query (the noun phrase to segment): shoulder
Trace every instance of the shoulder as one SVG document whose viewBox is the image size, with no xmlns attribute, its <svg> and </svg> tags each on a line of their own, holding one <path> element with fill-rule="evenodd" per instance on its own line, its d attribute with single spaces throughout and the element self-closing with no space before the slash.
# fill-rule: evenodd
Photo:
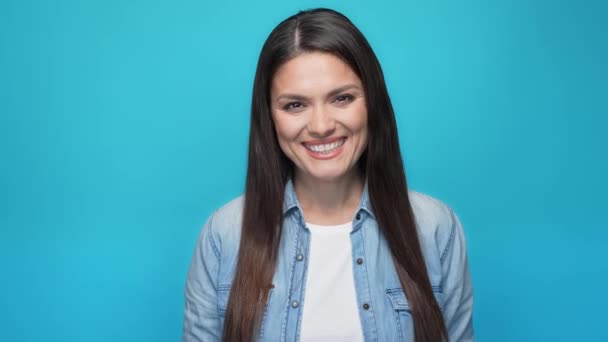
<svg viewBox="0 0 608 342">
<path fill-rule="evenodd" d="M 453 209 L 441 200 L 426 194 L 409 189 L 408 194 L 413 212 L 416 220 L 420 241 L 423 246 L 435 245 L 439 253 L 443 254 L 449 245 L 450 241 L 462 228 L 460 222 Z"/>
<path fill-rule="evenodd" d="M 439 222 L 447 219 L 451 216 L 453 211 L 450 206 L 438 199 L 429 195 L 413 190 L 408 191 L 409 200 L 415 215 L 419 218 L 432 221 Z"/>
<path fill-rule="evenodd" d="M 240 225 L 242 218 L 244 202 L 244 194 L 234 198 L 221 206 L 211 215 L 215 225 L 223 226 L 226 225 L 232 226 L 237 224 Z"/>
<path fill-rule="evenodd" d="M 244 201 L 244 195 L 240 195 L 219 207 L 210 216 L 202 229 L 203 233 L 208 236 L 217 247 L 220 250 L 232 249 L 238 245 L 240 241 L 240 237 L 243 211 Z"/>
</svg>

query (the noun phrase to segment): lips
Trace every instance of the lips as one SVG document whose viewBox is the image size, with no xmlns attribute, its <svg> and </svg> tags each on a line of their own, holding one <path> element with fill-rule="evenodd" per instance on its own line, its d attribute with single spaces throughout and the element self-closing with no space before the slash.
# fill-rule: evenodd
<svg viewBox="0 0 608 342">
<path fill-rule="evenodd" d="M 343 149 L 344 144 L 347 139 L 346 137 L 334 137 L 336 138 L 322 139 L 324 140 L 309 141 L 302 144 L 307 151 L 309 155 L 315 159 L 324 160 L 331 159 L 335 157 L 341 153 Z"/>
<path fill-rule="evenodd" d="M 321 141 L 309 142 L 303 143 L 304 147 L 310 151 L 318 153 L 326 154 L 334 150 L 343 145 L 346 139 L 345 137 L 337 137 L 339 138 L 327 139 Z"/>
</svg>

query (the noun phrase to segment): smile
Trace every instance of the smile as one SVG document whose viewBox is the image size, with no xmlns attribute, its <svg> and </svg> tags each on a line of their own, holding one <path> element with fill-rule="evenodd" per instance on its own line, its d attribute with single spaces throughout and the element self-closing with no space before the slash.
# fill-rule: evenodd
<svg viewBox="0 0 608 342">
<path fill-rule="evenodd" d="M 343 145 L 346 139 L 347 138 L 340 138 L 340 139 L 330 143 L 322 144 L 303 144 L 306 149 L 313 152 L 323 154 L 329 154 L 337 149 Z"/>
</svg>

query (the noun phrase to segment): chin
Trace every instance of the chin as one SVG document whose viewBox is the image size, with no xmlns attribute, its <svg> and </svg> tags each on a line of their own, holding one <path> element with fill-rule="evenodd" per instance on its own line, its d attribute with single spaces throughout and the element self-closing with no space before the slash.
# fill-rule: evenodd
<svg viewBox="0 0 608 342">
<path fill-rule="evenodd" d="M 328 171 L 318 172 L 310 172 L 309 175 L 314 179 L 315 179 L 326 182 L 330 182 L 339 180 L 347 174 L 346 170 L 337 170 L 333 171 L 327 170 Z"/>
</svg>

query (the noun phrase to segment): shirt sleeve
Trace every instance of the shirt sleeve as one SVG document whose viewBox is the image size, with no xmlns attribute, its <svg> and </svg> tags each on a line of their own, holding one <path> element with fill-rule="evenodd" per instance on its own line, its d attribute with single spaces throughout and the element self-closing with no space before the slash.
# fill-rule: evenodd
<svg viewBox="0 0 608 342">
<path fill-rule="evenodd" d="M 443 277 L 444 306 L 444 318 L 450 342 L 461 342 L 474 341 L 474 337 L 472 320 L 473 308 L 473 290 L 466 249 L 466 243 L 463 228 L 459 219 L 451 208 L 449 209 L 451 230 L 449 239 L 446 247 L 441 257 Z"/>
<path fill-rule="evenodd" d="M 219 270 L 220 253 L 212 236 L 213 214 L 204 225 L 198 238 L 190 266 L 185 287 L 185 305 L 182 338 L 182 342 L 220 341 L 222 329 L 220 322 L 217 305 L 217 285 Z"/>
</svg>

